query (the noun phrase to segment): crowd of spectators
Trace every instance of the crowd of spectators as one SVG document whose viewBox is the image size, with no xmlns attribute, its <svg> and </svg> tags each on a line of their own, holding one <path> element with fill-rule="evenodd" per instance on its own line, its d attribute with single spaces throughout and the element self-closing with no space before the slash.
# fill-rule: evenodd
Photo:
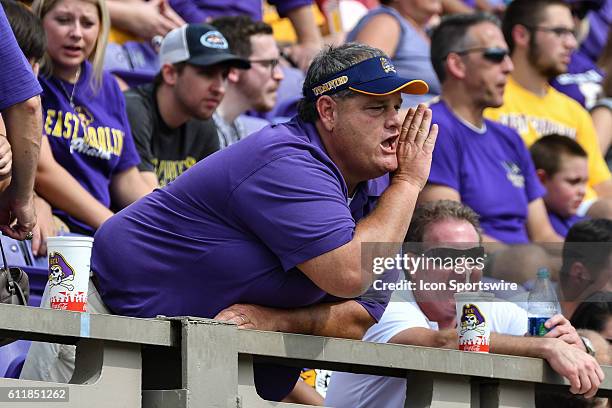
<svg viewBox="0 0 612 408">
<path fill-rule="evenodd" d="M 66 234 L 94 236 L 91 311 L 141 317 L 160 315 L 195 315 L 234 322 L 241 327 L 436 347 L 456 347 L 453 300 L 429 305 L 418 292 L 405 297 L 371 287 L 372 271 L 363 266 L 365 242 L 419 242 L 427 250 L 469 243 L 485 250 L 490 260 L 472 278 L 514 281 L 528 288 L 539 266 L 550 268 L 561 299 L 561 314 L 550 319 L 547 339 L 523 339 L 527 314 L 511 302 L 496 311 L 492 352 L 544 357 L 556 371 L 570 380 L 572 393 L 593 396 L 603 377 L 598 364 L 609 364 L 612 335 L 612 255 L 608 244 L 576 257 L 568 243 L 612 243 L 612 177 L 606 156 L 612 145 L 612 0 L 379 0 L 204 1 L 200 0 L 0 0 L 0 34 L 5 45 L 0 53 L 0 227 L 3 234 L 18 240 L 30 239 L 35 264 L 46 268 L 46 238 Z M 334 406 L 380 406 L 381 397 L 403 407 L 406 381 L 336 373 L 326 402 Z M 268 399 L 323 404 L 323 397 L 298 380 L 299 370 L 261 364 L 255 371 L 258 393 Z M 21 375 L 25 378 L 69 381 L 74 360 L 73 347 L 34 343 Z M 359 2 L 365 14 L 342 33 L 330 33 L 329 24 L 317 25 L 319 17 L 333 19 L 343 12 L 342 2 Z M 292 43 L 277 42 L 278 27 L 265 23 L 270 5 L 290 21 L 296 40 Z M 597 361 L 586 354 L 594 343 L 600 349 Z M 539 403 L 544 406 L 557 397 L 543 394 Z M 387 281 L 398 280 L 399 270 L 384 276 Z"/>
</svg>

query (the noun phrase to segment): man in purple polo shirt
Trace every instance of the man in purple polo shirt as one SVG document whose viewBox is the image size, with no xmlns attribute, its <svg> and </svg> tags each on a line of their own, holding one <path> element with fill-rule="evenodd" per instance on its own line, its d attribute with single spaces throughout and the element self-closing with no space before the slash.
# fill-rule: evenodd
<svg viewBox="0 0 612 408">
<path fill-rule="evenodd" d="M 288 123 L 270 126 L 196 164 L 164 189 L 158 190 L 110 219 L 97 231 L 91 260 L 97 287 L 104 302 L 112 312 L 128 316 L 191 315 L 235 321 L 246 327 L 341 337 L 359 338 L 382 315 L 390 293 L 370 291 L 361 297 L 372 281 L 372 266 L 362 262 L 361 247 L 366 242 L 400 242 L 407 229 L 418 194 L 427 179 L 437 128 L 431 124 L 431 112 L 423 106 L 410 110 L 403 124 L 397 112 L 401 103 L 400 92 L 421 93 L 428 91 L 425 82 L 401 78 L 382 51 L 359 43 L 329 48 L 316 57 L 306 76 L 299 116 Z M 299 369 L 276 368 L 277 376 L 255 369 L 257 391 L 266 399 L 280 400 L 294 387 Z M 395 281 L 397 272 L 385 278 Z"/>
<path fill-rule="evenodd" d="M 42 117 L 40 100 L 38 96 L 42 91 L 30 67 L 17 43 L 2 7 L 0 5 L 0 39 L 2 43 L 0 50 L 0 58 L 2 65 L 0 72 L 0 111 L 6 127 L 6 135 L 0 135 L 0 137 L 7 137 L 12 149 L 12 177 L 11 184 L 0 196 L 0 229 L 2 233 L 16 239 L 32 238 L 31 232 L 35 225 L 36 219 L 33 203 L 34 178 L 37 164 L 42 132 Z"/>
</svg>

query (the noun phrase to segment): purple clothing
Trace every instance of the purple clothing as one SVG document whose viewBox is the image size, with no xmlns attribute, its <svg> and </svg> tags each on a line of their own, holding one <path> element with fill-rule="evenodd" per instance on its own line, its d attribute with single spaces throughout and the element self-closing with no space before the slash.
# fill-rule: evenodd
<svg viewBox="0 0 612 408">
<path fill-rule="evenodd" d="M 247 15 L 255 21 L 261 21 L 263 17 L 263 2 L 260 0 L 170 0 L 169 2 L 172 8 L 188 23 L 201 23 L 206 21 L 210 18 L 215 18 L 221 16 Z M 281 17 L 285 17 L 287 13 L 296 8 L 306 5 L 312 4 L 314 0 L 268 0 L 269 4 L 276 6 L 278 12 Z"/>
<path fill-rule="evenodd" d="M 0 38 L 2 45 L 0 48 L 0 61 L 2 61 L 2 67 L 0 73 L 0 112 L 9 107 L 26 100 L 41 93 L 41 88 L 37 80 L 17 43 L 2 6 L 0 4 Z"/>
<path fill-rule="evenodd" d="M 160 71 L 160 64 L 158 55 L 151 44 L 147 42 L 128 41 L 122 44 L 111 43 L 107 45 L 104 64 L 104 69 L 121 78 L 132 88 L 148 83 L 153 82 L 154 77 Z"/>
<path fill-rule="evenodd" d="M 586 39 L 581 43 L 580 48 L 584 54 L 594 62 L 598 60 L 603 50 L 607 40 L 610 25 L 612 25 L 612 0 L 606 0 L 605 4 L 596 12 L 591 12 L 588 14 L 589 24 L 589 32 Z"/>
<path fill-rule="evenodd" d="M 279 308 L 294 308 L 338 300 L 319 288 L 298 269 L 297 265 L 343 245 L 352 239 L 357 221 L 369 213 L 388 184 L 388 175 L 360 185 L 349 206 L 347 202 L 347 188 L 339 170 L 328 156 L 314 126 L 295 119 L 290 122 L 269 126 L 241 141 L 202 160 L 163 189 L 159 189 L 109 219 L 96 233 L 92 257 L 92 269 L 98 278 L 100 293 L 105 303 L 113 312 L 127 316 L 150 317 L 160 314 L 171 316 L 188 315 L 212 318 L 223 309 L 235 303 L 250 303 Z M 256 376 L 258 391 L 264 398 L 281 399 L 292 389 L 299 372 L 290 369 L 289 381 L 283 385 Z M 358 300 L 376 321 L 381 317 L 390 294 L 369 292 Z M 399 276 L 396 272 L 384 278 L 393 281 Z"/>
<path fill-rule="evenodd" d="M 567 73 L 560 75 L 551 81 L 551 85 L 559 91 L 567 95 L 581 104 L 586 110 L 591 109 L 596 102 L 601 90 L 601 83 L 604 77 L 604 73 L 597 67 L 593 61 L 580 50 L 577 50 L 572 54 Z"/>
<path fill-rule="evenodd" d="M 479 214 L 482 227 L 485 233 L 502 242 L 511 244 L 529 242 L 526 226 L 529 203 L 544 195 L 545 191 L 538 179 L 528 151 L 520 136 L 512 129 L 493 121 L 483 120 L 487 131 L 480 132 L 469 126 L 454 115 L 443 101 L 431 106 L 434 122 L 438 124 L 440 130 L 433 156 L 432 165 L 428 183 L 447 186 L 459 192 L 462 203 L 466 204 Z"/>
<path fill-rule="evenodd" d="M 109 207 L 111 203 L 109 187 L 113 176 L 138 164 L 140 160 L 132 138 L 126 112 L 124 97 L 113 77 L 109 73 L 104 74 L 101 88 L 95 92 L 89 82 L 94 70 L 89 62 L 82 64 L 82 72 L 73 93 L 73 85 L 55 77 L 40 78 L 43 89 L 42 99 L 43 113 L 43 132 L 49 141 L 54 158 L 61 165 L 93 196 L 104 205 Z M 57 209 L 55 213 L 66 222 L 73 232 L 92 235 L 94 230 L 89 226 Z M 69 103 L 72 94 L 75 108 Z"/>
<path fill-rule="evenodd" d="M 549 210 L 548 211 L 548 216 L 551 224 L 555 231 L 561 236 L 565 238 L 569 230 L 574 224 L 587 218 L 576 215 L 572 215 L 574 216 L 564 218 L 557 214 Z"/>
</svg>

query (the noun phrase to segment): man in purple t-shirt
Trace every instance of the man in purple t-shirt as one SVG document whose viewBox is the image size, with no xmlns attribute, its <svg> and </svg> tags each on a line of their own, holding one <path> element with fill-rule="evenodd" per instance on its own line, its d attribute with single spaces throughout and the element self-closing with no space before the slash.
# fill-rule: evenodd
<svg viewBox="0 0 612 408">
<path fill-rule="evenodd" d="M 581 45 L 579 48 L 573 51 L 566 72 L 559 75 L 550 81 L 551 85 L 559 91 L 569 96 L 581 104 L 585 109 L 589 110 L 594 106 L 601 91 L 601 83 L 605 74 L 596 64 L 597 58 L 593 59 L 584 50 Z M 605 0 L 566 0 L 571 10 L 577 29 L 577 37 L 586 43 L 592 41 L 590 24 L 585 24 L 585 19 L 592 20 L 592 16 L 597 14 L 604 6 Z"/>
<path fill-rule="evenodd" d="M 538 180 L 528 152 L 521 138 L 514 130 L 483 118 L 484 108 L 502 105 L 505 82 L 513 67 L 498 21 L 495 17 L 484 15 L 463 15 L 446 19 L 433 34 L 432 41 L 432 60 L 437 73 L 443 83 L 441 101 L 431 106 L 435 120 L 442 130 L 433 158 L 430 176 L 421 198 L 425 201 L 450 199 L 464 202 L 479 214 L 486 239 L 510 243 L 526 243 L 530 241 L 561 241 L 549 224 L 541 197 L 544 191 Z"/>
<path fill-rule="evenodd" d="M 550 224 L 542 198 L 544 191 L 537 177 L 527 149 L 519 135 L 513 129 L 483 118 L 484 108 L 502 105 L 506 80 L 513 67 L 497 18 L 485 15 L 456 15 L 444 20 L 432 35 L 432 62 L 442 85 L 441 101 L 431 106 L 435 121 L 440 128 L 440 136 L 433 156 L 431 172 L 427 184 L 420 197 L 420 202 L 447 199 L 463 202 L 479 214 L 485 241 L 509 244 L 526 244 L 531 241 L 544 242 L 562 242 Z M 491 273 L 494 277 L 521 283 L 529 278 L 546 259 L 545 253 L 537 248 L 519 246 L 499 252 L 495 263 L 491 263 Z M 512 265 L 505 261 L 507 257 L 513 260 Z"/>
<path fill-rule="evenodd" d="M 163 189 L 158 190 L 108 220 L 97 232 L 91 260 L 97 288 L 110 311 L 127 316 L 192 315 L 233 321 L 244 327 L 360 339 L 367 328 L 381 317 L 390 293 L 371 290 L 363 296 L 373 277 L 367 259 L 362 261 L 362 244 L 369 242 L 401 242 L 408 226 L 417 196 L 427 177 L 438 127 L 430 128 L 431 112 L 423 106 L 410 110 L 403 124 L 398 114 L 402 92 L 426 93 L 427 84 L 399 77 L 389 59 L 379 50 L 359 43 L 329 48 L 315 58 L 305 80 L 299 117 L 287 123 L 270 126 L 204 159 Z M 255 369 L 256 386 L 262 398 L 280 400 L 294 387 L 299 370 L 277 369 L 281 376 Z M 390 273 L 385 278 L 395 280 L 398 273 Z"/>
<path fill-rule="evenodd" d="M 7 190 L 0 195 L 0 229 L 4 234 L 17 239 L 32 238 L 32 230 L 36 223 L 36 219 L 33 204 L 34 178 L 37 164 L 42 132 L 42 117 L 40 100 L 38 96 L 42 90 L 17 43 L 2 7 L 0 5 L 0 39 L 3 45 L 0 49 L 0 58 L 2 65 L 0 72 L 0 111 L 6 126 L 6 135 L 10 143 L 12 152 L 12 180 Z"/>
</svg>

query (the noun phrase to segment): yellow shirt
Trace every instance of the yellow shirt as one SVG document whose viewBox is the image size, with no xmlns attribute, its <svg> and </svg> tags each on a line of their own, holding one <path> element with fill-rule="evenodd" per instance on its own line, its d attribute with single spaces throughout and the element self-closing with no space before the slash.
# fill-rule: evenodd
<svg viewBox="0 0 612 408">
<path fill-rule="evenodd" d="M 600 150 L 596 133 L 590 115 L 579 103 L 549 86 L 544 96 L 539 96 L 523 88 L 510 77 L 505 89 L 503 106 L 499 108 L 490 108 L 485 110 L 484 116 L 489 119 L 498 121 L 517 130 L 528 147 L 541 137 L 555 133 L 570 137 L 580 144 L 587 153 L 589 166 L 589 184 L 585 199 L 592 199 L 598 197 L 592 187 L 611 178 L 611 175 Z"/>
</svg>

